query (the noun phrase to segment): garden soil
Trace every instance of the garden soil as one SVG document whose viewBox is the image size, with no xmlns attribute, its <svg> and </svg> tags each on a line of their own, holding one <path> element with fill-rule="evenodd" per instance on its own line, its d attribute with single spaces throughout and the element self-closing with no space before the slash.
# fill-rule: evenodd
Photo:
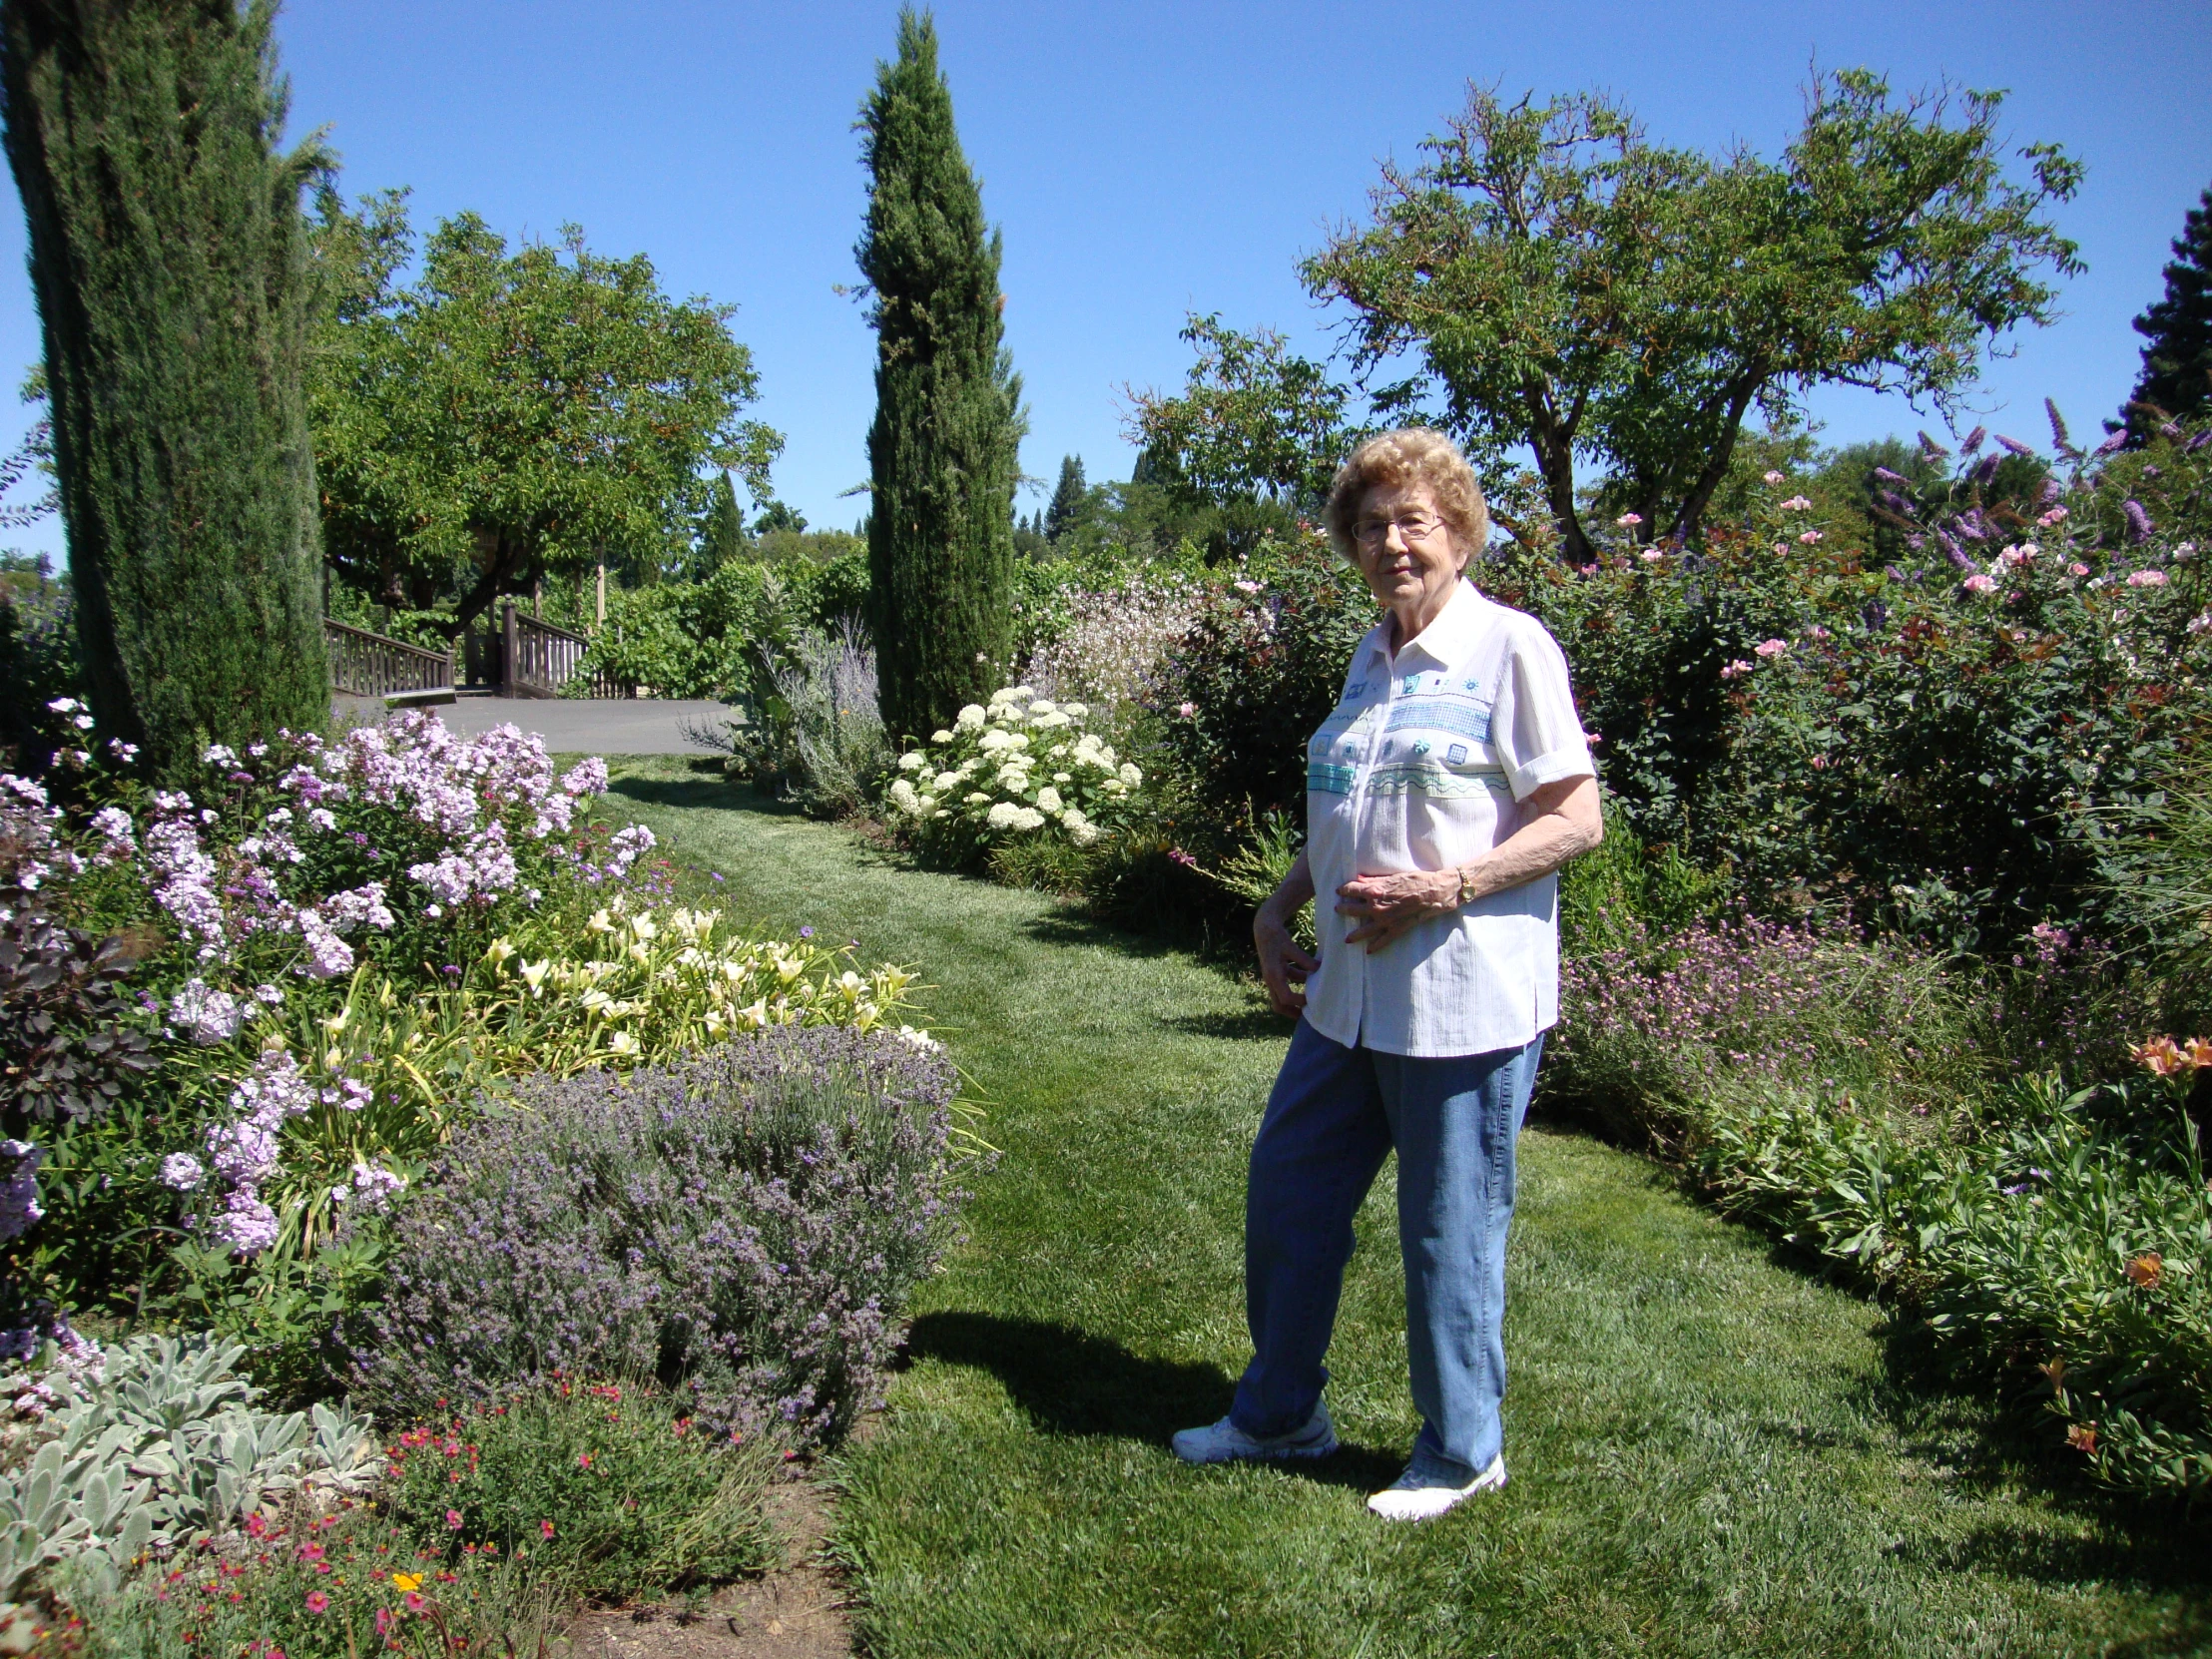
<svg viewBox="0 0 2212 1659">
<path fill-rule="evenodd" d="M 852 1652 L 847 1590 L 843 1573 L 823 1551 L 831 1521 L 831 1495 L 822 1482 L 798 1473 L 770 1489 L 769 1514 L 788 1541 L 784 1565 L 758 1578 L 726 1586 L 695 1612 L 683 1613 L 675 1607 L 591 1610 L 580 1615 L 569 1628 L 569 1659 L 843 1659 Z"/>
</svg>

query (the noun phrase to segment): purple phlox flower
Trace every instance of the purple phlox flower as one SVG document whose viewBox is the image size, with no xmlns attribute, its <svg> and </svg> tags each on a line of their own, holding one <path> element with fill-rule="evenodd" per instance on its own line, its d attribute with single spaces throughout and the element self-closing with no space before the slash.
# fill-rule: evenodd
<svg viewBox="0 0 2212 1659">
<path fill-rule="evenodd" d="M 180 1152 L 168 1155 L 161 1161 L 159 1178 L 163 1184 L 179 1191 L 188 1191 L 197 1188 L 205 1178 L 205 1170 L 201 1160 L 191 1154 Z"/>
<path fill-rule="evenodd" d="M 799 936 L 804 939 L 808 939 L 814 936 L 815 930 L 812 925 L 803 925 L 799 930 Z"/>
<path fill-rule="evenodd" d="M 194 1043 L 203 1046 L 214 1046 L 234 1037 L 243 1024 L 246 1010 L 236 997 L 225 991 L 210 987 L 202 978 L 195 976 L 186 983 L 171 1001 L 168 1012 L 171 1023 Z"/>
<path fill-rule="evenodd" d="M 0 1241 L 15 1239 L 41 1219 L 44 1213 L 38 1202 L 37 1171 L 43 1159 L 43 1149 L 23 1141 L 9 1139 L 0 1142 L 0 1164 L 6 1172 L 0 1175 Z"/>
</svg>

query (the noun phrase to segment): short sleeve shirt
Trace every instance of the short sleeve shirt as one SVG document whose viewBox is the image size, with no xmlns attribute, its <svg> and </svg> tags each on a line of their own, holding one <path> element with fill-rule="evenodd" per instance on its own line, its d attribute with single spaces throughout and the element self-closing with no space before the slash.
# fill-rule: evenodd
<svg viewBox="0 0 2212 1659">
<path fill-rule="evenodd" d="M 1335 912 L 1335 889 L 1355 876 L 1440 869 L 1471 862 L 1511 836 L 1526 822 L 1525 801 L 1541 786 L 1595 774 L 1561 650 L 1540 622 L 1484 597 L 1463 579 L 1438 617 L 1392 656 L 1386 619 L 1356 649 L 1339 704 L 1312 736 L 1308 752 L 1309 860 L 1315 884 L 1321 967 L 1307 986 L 1306 1019 L 1322 1034 L 1344 1045 L 1414 1057 L 1460 1056 L 1522 1046 L 1557 1021 L 1557 875 L 1549 875 L 1475 900 L 1455 913 L 1425 919 L 1379 953 L 1342 942 L 1352 923 Z"/>
</svg>

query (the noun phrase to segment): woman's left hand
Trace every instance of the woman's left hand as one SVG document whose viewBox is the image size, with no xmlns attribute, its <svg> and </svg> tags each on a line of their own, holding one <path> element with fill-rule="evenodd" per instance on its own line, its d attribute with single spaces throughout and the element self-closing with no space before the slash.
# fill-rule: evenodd
<svg viewBox="0 0 2212 1659">
<path fill-rule="evenodd" d="M 1456 869 L 1360 876 L 1337 888 L 1337 913 L 1352 919 L 1356 925 L 1346 936 L 1347 944 L 1365 943 L 1370 954 L 1382 950 L 1420 921 L 1456 910 L 1459 906 L 1460 877 Z"/>
</svg>

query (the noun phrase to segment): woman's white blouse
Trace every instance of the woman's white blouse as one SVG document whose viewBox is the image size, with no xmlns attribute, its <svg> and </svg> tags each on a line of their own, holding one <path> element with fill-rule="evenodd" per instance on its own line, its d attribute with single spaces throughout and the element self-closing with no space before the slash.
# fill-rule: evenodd
<svg viewBox="0 0 2212 1659">
<path fill-rule="evenodd" d="M 1335 911 L 1337 888 L 1357 875 L 1432 870 L 1470 862 L 1509 837 L 1525 821 L 1521 803 L 1542 785 L 1595 774 L 1559 646 L 1536 619 L 1488 600 L 1463 579 L 1435 621 L 1391 658 L 1386 619 L 1355 651 L 1340 703 L 1309 744 L 1308 811 L 1321 965 L 1307 987 L 1306 1019 L 1322 1034 L 1344 1045 L 1417 1057 L 1457 1056 L 1523 1046 L 1557 1019 L 1556 874 L 1480 898 L 1455 913 L 1427 918 L 1379 953 L 1342 942 L 1355 923 Z"/>
</svg>

